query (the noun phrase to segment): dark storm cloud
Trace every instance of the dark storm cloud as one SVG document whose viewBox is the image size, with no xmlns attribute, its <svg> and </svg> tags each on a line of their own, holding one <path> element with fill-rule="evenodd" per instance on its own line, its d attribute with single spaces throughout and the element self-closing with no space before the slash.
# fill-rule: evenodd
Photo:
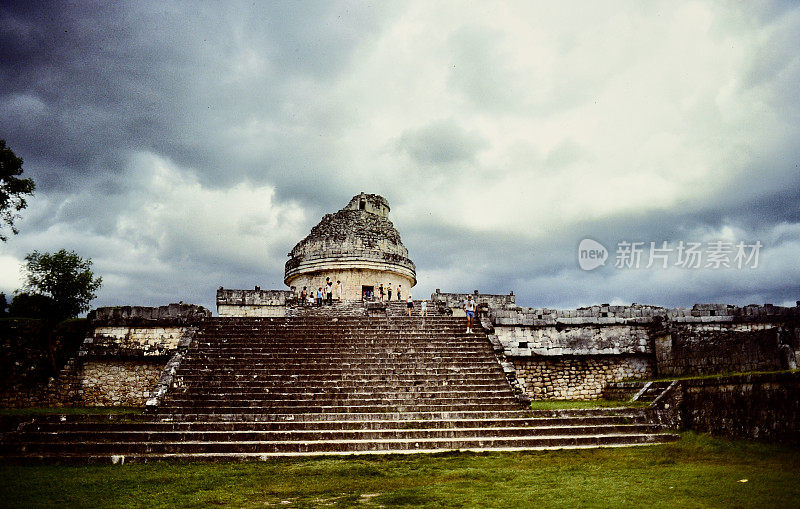
<svg viewBox="0 0 800 509">
<path fill-rule="evenodd" d="M 8 6 L 2 15 L 3 68 L 0 83 L 3 118 L 0 129 L 20 153 L 27 154 L 30 171 L 42 175 L 40 190 L 62 189 L 76 180 L 99 174 L 120 174 L 122 160 L 130 151 L 150 151 L 169 157 L 178 164 L 196 169 L 207 185 L 225 185 L 246 178 L 256 182 L 294 183 L 309 168 L 320 168 L 320 176 L 333 173 L 324 164 L 332 148 L 322 134 L 333 126 L 319 123 L 327 105 L 310 105 L 292 89 L 299 80 L 331 80 L 346 69 L 354 47 L 380 27 L 381 7 L 312 2 L 306 3 L 270 3 L 259 9 L 242 4 L 70 4 L 53 7 L 24 3 Z M 261 117 L 272 118 L 272 125 L 263 131 L 263 156 L 257 162 L 238 152 L 235 136 L 258 136 L 236 130 Z"/>
<path fill-rule="evenodd" d="M 680 3 L 669 6 L 572 4 L 551 10 L 526 2 L 488 9 L 482 4 L 435 8 L 426 3 L 253 2 L 251 3 L 135 2 L 63 3 L 7 2 L 0 11 L 0 135 L 25 161 L 25 172 L 37 181 L 38 193 L 20 223 L 22 233 L 0 248 L 2 262 L 20 261 L 28 251 L 67 248 L 93 258 L 106 283 L 97 304 L 162 304 L 175 299 L 212 306 L 215 287 L 282 287 L 285 254 L 324 214 L 340 209 L 358 191 L 384 194 L 420 277 L 415 297 L 436 290 L 515 292 L 523 304 L 570 306 L 618 300 L 689 306 L 695 301 L 794 302 L 800 291 L 796 256 L 800 249 L 800 86 L 800 10 L 794 2 L 751 4 Z M 576 258 L 577 243 L 589 236 L 611 248 L 619 241 L 695 241 L 722 234 L 764 242 L 764 267 L 751 273 L 722 272 L 579 270 Z M 6 291 L 13 291 L 6 267 L 0 267 Z"/>
</svg>

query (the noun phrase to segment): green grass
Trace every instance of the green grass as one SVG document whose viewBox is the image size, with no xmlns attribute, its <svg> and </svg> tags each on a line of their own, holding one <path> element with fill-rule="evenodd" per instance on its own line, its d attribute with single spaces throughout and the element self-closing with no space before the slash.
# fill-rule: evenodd
<svg viewBox="0 0 800 509">
<path fill-rule="evenodd" d="M 650 404 L 646 402 L 636 402 L 609 400 L 597 399 L 599 400 L 539 400 L 531 402 L 531 410 L 550 410 L 573 409 L 602 408 L 615 407 L 645 407 Z"/>
<path fill-rule="evenodd" d="M 116 407 L 37 407 L 15 408 L 0 408 L 0 415 L 15 416 L 38 415 L 80 415 L 84 414 L 95 415 L 109 415 L 139 413 L 143 413 L 145 409 L 138 407 L 125 407 L 120 406 Z"/>
<path fill-rule="evenodd" d="M 0 464 L 0 499 L 6 507 L 302 507 L 590 507 L 793 507 L 800 505 L 800 449 L 723 440 L 687 433 L 680 442 L 657 446 L 617 449 L 507 453 L 419 455 L 307 459 L 280 459 L 248 464 L 172 463 L 114 466 L 17 466 Z"/>
</svg>

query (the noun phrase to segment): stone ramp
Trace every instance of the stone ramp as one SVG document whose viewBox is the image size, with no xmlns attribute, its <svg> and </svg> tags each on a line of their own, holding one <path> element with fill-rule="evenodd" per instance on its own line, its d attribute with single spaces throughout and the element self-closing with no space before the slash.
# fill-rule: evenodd
<svg viewBox="0 0 800 509">
<path fill-rule="evenodd" d="M 484 333 L 465 334 L 463 319 L 448 317 L 352 317 L 306 316 L 282 318 L 218 318 L 206 320 L 173 379 L 173 385 L 156 413 L 130 420 L 79 418 L 34 418 L 3 437 L 0 450 L 4 457 L 45 461 L 147 461 L 160 459 L 249 460 L 285 455 L 307 455 L 434 452 L 452 450 L 506 450 L 641 445 L 673 440 L 677 436 L 662 433 L 662 427 L 648 423 L 645 410 L 628 408 L 549 412 L 532 412 L 516 399 Z"/>
</svg>

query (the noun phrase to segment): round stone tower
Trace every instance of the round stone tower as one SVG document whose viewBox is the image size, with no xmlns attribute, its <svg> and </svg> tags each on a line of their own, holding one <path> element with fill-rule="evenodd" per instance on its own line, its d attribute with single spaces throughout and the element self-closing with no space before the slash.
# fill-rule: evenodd
<svg viewBox="0 0 800 509">
<path fill-rule="evenodd" d="M 391 284 L 394 299 L 398 285 L 402 285 L 404 299 L 416 282 L 415 265 L 408 257 L 408 251 L 403 245 L 399 234 L 388 217 L 390 209 L 387 201 L 379 195 L 362 193 L 354 197 L 344 208 L 333 214 L 328 214 L 312 229 L 310 234 L 292 249 L 285 267 L 285 284 L 301 290 L 304 286 L 314 291 L 323 286 L 328 278 L 335 284 L 340 280 L 343 288 L 343 299 L 360 299 L 366 295 L 377 295 L 380 284 L 386 288 Z"/>
</svg>

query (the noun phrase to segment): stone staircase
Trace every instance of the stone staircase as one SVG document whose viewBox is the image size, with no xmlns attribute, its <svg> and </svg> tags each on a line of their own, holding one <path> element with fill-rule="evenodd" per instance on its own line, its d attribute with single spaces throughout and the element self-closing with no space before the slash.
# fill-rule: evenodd
<svg viewBox="0 0 800 509">
<path fill-rule="evenodd" d="M 2 456 L 50 461 L 144 461 L 169 458 L 191 459 L 248 460 L 280 455 L 301 455 L 432 452 L 447 450 L 509 450 L 638 445 L 664 442 L 678 438 L 648 422 L 646 410 L 629 408 L 561 411 L 529 411 L 515 397 L 484 333 L 465 334 L 463 318 L 388 316 L 381 317 L 316 315 L 306 309 L 303 316 L 280 318 L 217 318 L 205 320 L 174 378 L 172 387 L 155 414 L 126 421 L 68 417 L 31 419 L 4 436 L 0 449 Z M 388 314 L 397 306 L 390 302 Z"/>
<path fill-rule="evenodd" d="M 323 317 L 346 317 L 379 316 L 399 317 L 408 316 L 407 302 L 395 300 L 390 301 L 334 300 L 331 305 L 323 304 L 322 306 L 312 305 L 301 306 L 297 305 L 291 305 L 287 307 L 287 317 L 304 317 L 308 316 Z M 427 301 L 427 317 L 441 316 L 433 302 Z M 414 300 L 414 305 L 411 316 L 420 316 L 421 300 Z"/>
<path fill-rule="evenodd" d="M 640 402 L 651 403 L 654 401 L 668 389 L 669 389 L 673 382 L 669 381 L 649 381 L 621 382 L 611 383 L 606 386 L 603 391 L 604 398 L 615 400 L 627 400 L 630 402 Z"/>
</svg>

